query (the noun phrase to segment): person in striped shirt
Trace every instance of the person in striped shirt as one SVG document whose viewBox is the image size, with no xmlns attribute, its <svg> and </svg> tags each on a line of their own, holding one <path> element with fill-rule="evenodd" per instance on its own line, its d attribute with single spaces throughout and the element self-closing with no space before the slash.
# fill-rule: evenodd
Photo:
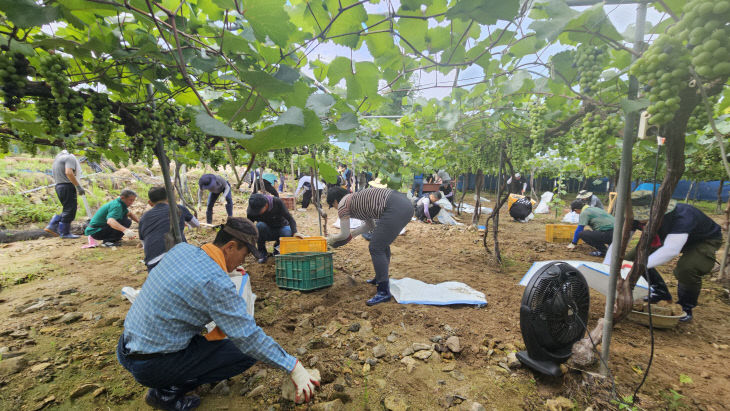
<svg viewBox="0 0 730 411">
<path fill-rule="evenodd" d="M 341 187 L 333 187 L 328 190 L 327 197 L 328 206 L 337 208 L 341 226 L 340 233 L 328 237 L 328 243 L 335 247 L 343 246 L 358 235 L 372 231 L 369 249 L 376 277 L 367 282 L 377 285 L 377 294 L 365 303 L 369 306 L 389 301 L 391 297 L 389 290 L 389 266 L 391 254 L 390 245 L 397 237 L 414 215 L 414 207 L 404 194 L 387 188 L 370 188 L 351 194 L 345 189 Z M 354 230 L 350 231 L 350 218 L 362 219 L 366 223 Z"/>
</svg>

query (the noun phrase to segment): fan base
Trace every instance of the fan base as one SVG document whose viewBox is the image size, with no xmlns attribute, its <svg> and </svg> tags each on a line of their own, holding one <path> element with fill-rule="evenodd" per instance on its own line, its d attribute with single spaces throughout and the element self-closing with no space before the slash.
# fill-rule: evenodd
<svg viewBox="0 0 730 411">
<path fill-rule="evenodd" d="M 540 373 L 556 377 L 561 376 L 563 373 L 561 369 L 559 364 L 551 361 L 537 360 L 530 358 L 527 351 L 521 351 L 516 354 L 516 356 L 523 364 L 532 369 Z"/>
</svg>

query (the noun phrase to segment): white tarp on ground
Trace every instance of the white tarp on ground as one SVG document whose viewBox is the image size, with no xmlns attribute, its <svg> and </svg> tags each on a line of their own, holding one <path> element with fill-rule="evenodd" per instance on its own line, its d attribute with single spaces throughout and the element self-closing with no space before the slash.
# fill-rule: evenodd
<svg viewBox="0 0 730 411">
<path fill-rule="evenodd" d="M 475 207 L 469 204 L 462 204 L 461 209 L 461 211 L 466 213 L 473 214 L 475 211 Z M 481 210 L 482 214 L 491 214 L 493 210 L 492 208 L 486 207 L 481 207 Z"/>
<path fill-rule="evenodd" d="M 562 222 L 573 224 L 577 224 L 579 220 L 579 214 L 573 211 L 570 212 L 563 217 Z"/>
<path fill-rule="evenodd" d="M 609 266 L 605 264 L 595 262 L 579 260 L 552 260 L 548 261 L 542 261 L 534 262 L 518 285 L 526 286 L 535 273 L 546 264 L 557 261 L 562 261 L 578 269 L 584 276 L 589 287 L 599 292 L 604 295 L 608 293 Z M 644 278 L 640 277 L 633 291 L 633 297 L 635 300 L 640 299 L 646 296 L 648 291 L 648 284 Z M 621 268 L 621 277 L 625 279 L 631 269 L 632 263 L 628 261 L 624 261 Z"/>
<path fill-rule="evenodd" d="M 544 192 L 541 197 L 539 204 L 537 206 L 534 211 L 535 214 L 545 214 L 549 213 L 549 207 L 548 203 L 552 200 L 554 193 L 550 192 Z"/>
<path fill-rule="evenodd" d="M 463 225 L 463 223 L 458 222 L 453 218 L 453 214 L 450 212 L 453 208 L 453 207 L 447 198 L 442 198 L 435 203 L 441 207 L 439 213 L 435 217 L 438 222 L 445 225 Z"/>
<path fill-rule="evenodd" d="M 352 218 L 350 218 L 350 231 L 354 230 L 358 228 L 364 224 L 364 221 L 358 219 Z M 338 217 L 334 223 L 333 222 L 333 227 L 340 229 L 341 227 L 339 218 Z M 404 235 L 406 231 L 406 230 L 405 226 L 398 235 Z"/>
<path fill-rule="evenodd" d="M 465 304 L 482 306 L 487 304 L 484 293 L 477 291 L 463 283 L 450 281 L 437 284 L 430 284 L 410 278 L 390 279 L 390 292 L 398 303 L 403 304 L 446 305 Z"/>
<path fill-rule="evenodd" d="M 364 224 L 365 223 L 361 220 L 353 218 L 350 218 L 350 230 L 353 230 L 359 228 L 360 226 Z M 340 220 L 339 217 L 338 217 L 333 224 L 333 227 L 340 229 L 341 228 L 340 224 Z"/>
</svg>

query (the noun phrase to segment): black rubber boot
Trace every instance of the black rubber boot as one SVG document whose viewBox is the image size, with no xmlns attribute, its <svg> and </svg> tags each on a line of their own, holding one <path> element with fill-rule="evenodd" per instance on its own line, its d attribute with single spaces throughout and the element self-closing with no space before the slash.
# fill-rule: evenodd
<svg viewBox="0 0 730 411">
<path fill-rule="evenodd" d="M 373 279 L 366 280 L 366 283 L 373 285 L 377 285 L 377 282 L 375 278 L 371 278 Z"/>
<path fill-rule="evenodd" d="M 645 297 L 644 301 L 650 300 L 651 303 L 654 304 L 660 301 L 672 301 L 672 296 L 668 289 L 666 284 L 661 276 L 655 268 L 647 269 L 648 274 L 644 276 L 647 280 L 650 285 L 651 292 L 649 298 Z"/>
<path fill-rule="evenodd" d="M 146 396 L 145 400 L 147 404 L 154 408 L 169 411 L 184 411 L 191 410 L 198 407 L 200 404 L 200 398 L 196 395 L 192 395 L 186 396 L 184 391 L 176 387 L 169 387 L 171 388 L 161 389 L 150 388 Z"/>
<path fill-rule="evenodd" d="M 692 320 L 693 316 L 692 309 L 697 306 L 699 294 L 701 289 L 693 290 L 688 289 L 680 283 L 678 286 L 678 299 L 677 303 L 684 309 L 685 315 L 678 321 L 683 322 L 688 322 Z"/>
</svg>

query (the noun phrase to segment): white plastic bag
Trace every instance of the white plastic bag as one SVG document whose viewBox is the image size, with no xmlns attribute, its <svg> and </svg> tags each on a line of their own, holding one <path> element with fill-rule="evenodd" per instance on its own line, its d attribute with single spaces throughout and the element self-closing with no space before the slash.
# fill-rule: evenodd
<svg viewBox="0 0 730 411">
<path fill-rule="evenodd" d="M 573 224 L 577 224 L 579 220 L 579 214 L 574 212 L 575 211 L 571 211 L 571 212 L 567 214 L 563 217 L 562 222 L 570 223 Z"/>
<path fill-rule="evenodd" d="M 534 211 L 534 213 L 539 214 L 545 214 L 549 213 L 549 207 L 548 203 L 552 200 L 554 193 L 550 192 L 544 192 L 541 197 L 540 202 L 537 206 Z"/>
</svg>

